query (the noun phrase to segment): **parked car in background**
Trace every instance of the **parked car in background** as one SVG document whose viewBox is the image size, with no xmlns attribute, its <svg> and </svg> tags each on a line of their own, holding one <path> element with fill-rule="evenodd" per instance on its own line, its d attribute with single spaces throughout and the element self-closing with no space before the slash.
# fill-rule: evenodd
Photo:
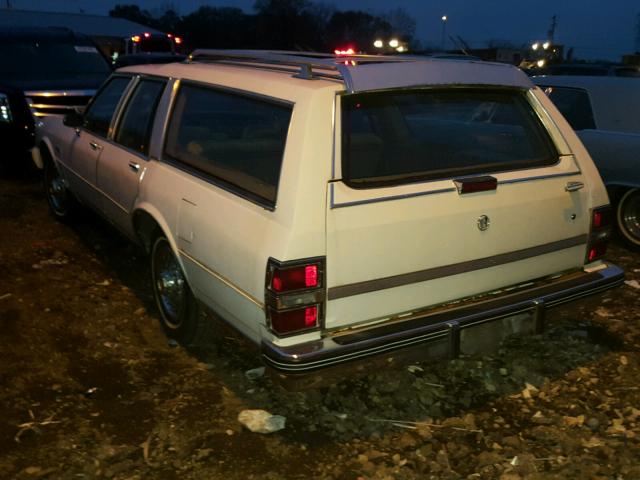
<svg viewBox="0 0 640 480">
<path fill-rule="evenodd" d="M 581 139 L 598 168 L 616 208 L 616 220 L 620 232 L 630 246 L 640 250 L 640 113 L 640 79 L 630 78 L 562 76 L 534 77 L 534 82 L 545 91 Z"/>
<path fill-rule="evenodd" d="M 632 65 L 588 63 L 580 64 L 571 63 L 569 64 L 551 64 L 546 66 L 542 71 L 538 70 L 534 70 L 536 75 L 552 75 L 575 76 L 605 76 L 628 77 L 640 77 L 640 67 Z"/>
<path fill-rule="evenodd" d="M 187 56 L 173 53 L 151 52 L 144 52 L 142 53 L 138 53 L 122 55 L 117 58 L 114 63 L 114 68 L 116 69 L 128 66 L 142 64 L 154 64 L 180 62 L 186 60 Z"/>
<path fill-rule="evenodd" d="M 621 269 L 603 259 L 609 232 L 610 209 L 606 191 L 589 155 L 546 96 L 519 69 L 505 64 L 375 56 L 336 56 L 307 53 L 196 50 L 189 62 L 126 67 L 110 77 L 83 113 L 45 119 L 38 148 L 44 161 L 46 194 L 54 216 L 70 221 L 76 200 L 95 209 L 149 252 L 153 290 L 165 333 L 184 344 L 207 342 L 211 324 L 201 312 L 213 312 L 261 347 L 265 363 L 282 372 L 299 373 L 416 347 L 425 355 L 467 352 L 488 336 L 543 329 L 546 309 L 614 287 L 624 281 Z"/>
<path fill-rule="evenodd" d="M 88 38 L 60 28 L 2 28 L 0 30 L 0 141 L 3 146 L 3 153 L 0 157 L 0 163 L 23 161 L 26 152 L 34 146 L 34 124 L 36 120 L 51 115 L 64 115 L 75 108 L 85 106 L 97 89 L 112 72 L 107 60 Z"/>
</svg>

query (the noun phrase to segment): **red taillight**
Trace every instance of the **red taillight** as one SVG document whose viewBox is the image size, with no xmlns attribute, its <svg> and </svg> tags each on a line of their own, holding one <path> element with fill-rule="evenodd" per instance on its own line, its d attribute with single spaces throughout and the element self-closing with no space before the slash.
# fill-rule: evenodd
<svg viewBox="0 0 640 480">
<path fill-rule="evenodd" d="M 176 44 L 181 44 L 182 42 L 182 41 L 181 37 L 175 37 L 174 40 Z"/>
<path fill-rule="evenodd" d="M 149 38 L 150 37 L 150 33 L 149 32 L 145 32 L 144 35 L 145 38 Z"/>
<path fill-rule="evenodd" d="M 271 284 L 271 288 L 278 293 L 318 287 L 318 264 L 310 264 L 282 269 L 274 268 Z"/>
<path fill-rule="evenodd" d="M 295 309 L 282 311 L 272 310 L 270 313 L 271 327 L 276 334 L 290 334 L 314 328 L 318 326 L 319 314 L 319 309 L 317 305 Z"/>
<path fill-rule="evenodd" d="M 602 225 L 603 220 L 603 216 L 602 212 L 594 212 L 593 217 L 593 228 L 600 228 Z"/>
<path fill-rule="evenodd" d="M 305 286 L 309 288 L 318 286 L 318 265 L 309 265 L 305 267 Z"/>
<path fill-rule="evenodd" d="M 274 259 L 269 259 L 266 273 L 267 277 L 265 293 L 265 302 L 267 306 L 267 318 L 270 329 L 278 336 L 294 334 L 316 329 L 320 326 L 326 293 L 324 286 L 324 257 L 315 257 L 310 259 L 285 262 L 280 262 Z"/>
<path fill-rule="evenodd" d="M 611 227 L 613 219 L 612 217 L 613 213 L 611 208 L 608 206 L 606 207 L 602 207 L 593 210 L 592 219 L 592 230 L 607 228 Z"/>
<path fill-rule="evenodd" d="M 588 253 L 588 262 L 592 262 L 599 258 L 600 258 L 606 254 L 607 244 L 602 242 L 590 247 Z"/>
<path fill-rule="evenodd" d="M 601 207 L 592 210 L 591 226 L 587 251 L 586 262 L 590 263 L 602 258 L 606 254 L 608 241 L 611 233 L 612 217 L 612 208 L 609 205 Z"/>
</svg>

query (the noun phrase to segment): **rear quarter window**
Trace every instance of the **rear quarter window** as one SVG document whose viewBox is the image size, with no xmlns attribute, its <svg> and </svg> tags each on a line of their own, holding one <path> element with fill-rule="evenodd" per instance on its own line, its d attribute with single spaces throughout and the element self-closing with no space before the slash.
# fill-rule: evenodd
<svg viewBox="0 0 640 480">
<path fill-rule="evenodd" d="M 359 188 L 407 183 L 434 179 L 528 168 L 554 164 L 558 161 L 558 155 L 547 133 L 526 97 L 526 91 L 508 90 L 450 88 L 394 92 L 381 92 L 347 95 L 342 98 L 342 160 L 343 180 L 352 187 Z"/>
<path fill-rule="evenodd" d="M 268 207 L 275 207 L 278 185 L 288 129 L 293 106 L 196 85 L 183 84 L 177 96 L 168 128 L 165 147 L 165 156 L 179 166 L 201 175 L 215 183 Z"/>
</svg>

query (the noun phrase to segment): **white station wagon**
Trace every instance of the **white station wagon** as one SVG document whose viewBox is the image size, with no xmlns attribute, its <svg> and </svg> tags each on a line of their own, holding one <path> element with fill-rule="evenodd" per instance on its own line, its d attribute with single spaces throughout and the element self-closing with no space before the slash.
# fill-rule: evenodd
<svg viewBox="0 0 640 480">
<path fill-rule="evenodd" d="M 40 133 L 39 150 L 50 208 L 57 218 L 70 219 L 78 202 L 93 208 L 149 251 L 154 293 L 165 333 L 187 346 L 205 340 L 212 311 L 261 347 L 264 362 L 281 372 L 298 373 L 417 346 L 425 352 L 445 351 L 454 356 L 490 331 L 511 331 L 510 319 L 527 317 L 535 329 L 543 328 L 546 309 L 621 284 L 623 271 L 602 259 L 610 231 L 611 213 L 605 188 L 591 160 L 576 135 L 542 91 L 515 67 L 481 62 L 370 56 L 335 57 L 330 55 L 279 52 L 199 50 L 186 63 L 129 67 L 113 73 L 83 113 L 47 119 Z"/>
</svg>

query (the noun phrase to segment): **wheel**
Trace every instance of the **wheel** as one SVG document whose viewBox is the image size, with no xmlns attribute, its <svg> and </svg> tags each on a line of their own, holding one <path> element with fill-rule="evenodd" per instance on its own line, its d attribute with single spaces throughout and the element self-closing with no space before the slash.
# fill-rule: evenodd
<svg viewBox="0 0 640 480">
<path fill-rule="evenodd" d="M 43 158 L 44 162 L 44 173 L 43 177 L 45 193 L 50 210 L 56 219 L 66 222 L 69 222 L 77 217 L 79 206 L 77 202 L 67 188 L 62 177 L 60 176 L 59 172 L 52 159 L 48 158 Z"/>
<path fill-rule="evenodd" d="M 159 311 L 161 324 L 167 336 L 185 346 L 195 345 L 202 336 L 203 320 L 199 306 L 189 286 L 180 264 L 167 238 L 163 235 L 157 235 L 152 244 L 150 262 L 153 291 L 156 304 Z"/>
<path fill-rule="evenodd" d="M 631 247 L 640 251 L 640 189 L 635 188 L 626 191 L 617 204 L 617 223 L 620 231 L 624 238 Z"/>
</svg>

